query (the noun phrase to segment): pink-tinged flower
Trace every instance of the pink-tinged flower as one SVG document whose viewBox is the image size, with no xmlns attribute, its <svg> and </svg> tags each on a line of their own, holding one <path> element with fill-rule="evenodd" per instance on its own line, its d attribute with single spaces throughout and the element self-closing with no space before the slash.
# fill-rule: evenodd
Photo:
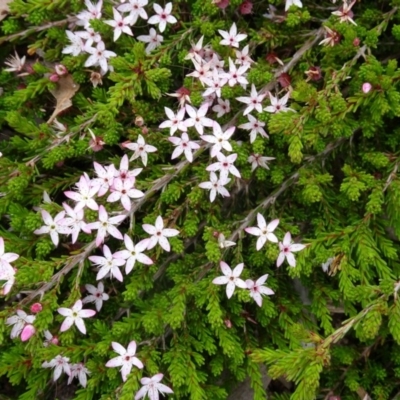
<svg viewBox="0 0 400 400">
<path fill-rule="evenodd" d="M 207 167 L 206 170 L 209 171 L 215 172 L 216 171 L 220 171 L 221 177 L 222 178 L 227 178 L 229 174 L 230 173 L 235 176 L 239 178 L 241 177 L 240 173 L 237 169 L 233 164 L 237 157 L 236 153 L 226 156 L 221 153 L 217 153 L 216 157 L 217 155 L 218 162 L 212 164 Z"/>
<path fill-rule="evenodd" d="M 114 225 L 117 225 L 125 219 L 126 215 L 120 215 L 112 217 L 109 217 L 107 212 L 102 204 L 99 208 L 99 221 L 94 222 L 87 225 L 89 229 L 97 229 L 96 246 L 100 246 L 104 241 L 104 239 L 108 234 L 122 241 L 123 237 L 121 233 Z"/>
<path fill-rule="evenodd" d="M 268 277 L 268 274 L 265 274 L 255 281 L 248 279 L 246 282 L 247 287 L 250 291 L 250 295 L 261 308 L 262 304 L 262 295 L 273 295 L 274 291 L 271 289 L 265 286 L 263 286 L 266 281 Z"/>
<path fill-rule="evenodd" d="M 278 97 L 275 97 L 269 92 L 268 91 L 271 104 L 271 105 L 266 107 L 264 110 L 271 113 L 286 112 L 290 110 L 295 112 L 296 111 L 286 106 L 288 100 L 290 95 L 290 92 L 286 93 L 280 100 Z"/>
<path fill-rule="evenodd" d="M 230 57 L 229 58 L 229 71 L 230 72 L 221 74 L 224 77 L 228 79 L 228 84 L 231 88 L 232 87 L 237 84 L 239 84 L 245 87 L 248 83 L 249 83 L 244 75 L 250 66 L 249 64 L 241 66 L 237 68 Z"/>
<path fill-rule="evenodd" d="M 249 113 L 254 110 L 261 113 L 262 111 L 262 102 L 265 96 L 265 94 L 261 94 L 259 95 L 254 85 L 253 83 L 252 86 L 251 92 L 249 97 L 246 97 L 242 96 L 235 99 L 243 103 L 247 104 L 247 106 L 243 113 L 243 115 L 247 115 Z"/>
<path fill-rule="evenodd" d="M 193 161 L 193 150 L 196 150 L 200 148 L 199 144 L 193 141 L 191 141 L 187 133 L 183 132 L 180 138 L 178 137 L 169 137 L 168 140 L 174 144 L 175 148 L 170 159 L 174 159 L 178 157 L 183 153 L 188 161 L 191 162 Z"/>
<path fill-rule="evenodd" d="M 252 172 L 259 166 L 266 169 L 269 169 L 267 162 L 276 158 L 274 157 L 270 157 L 262 156 L 258 154 L 253 154 L 249 156 L 248 161 L 248 162 L 252 164 Z"/>
<path fill-rule="evenodd" d="M 332 47 L 339 43 L 341 39 L 341 35 L 336 31 L 330 29 L 329 27 L 325 26 L 324 27 L 325 31 L 326 30 L 325 34 L 325 38 L 318 44 L 321 45 L 328 45 Z"/>
<path fill-rule="evenodd" d="M 12 326 L 13 324 L 13 327 L 11 331 L 10 338 L 13 339 L 17 337 L 21 334 L 23 330 L 26 325 L 32 325 L 36 318 L 36 316 L 32 315 L 28 315 L 22 310 L 17 310 L 15 315 L 12 316 L 6 319 L 6 325 Z"/>
<path fill-rule="evenodd" d="M 88 129 L 91 136 L 91 138 L 89 142 L 89 147 L 93 152 L 97 152 L 102 150 L 105 143 L 102 138 L 103 137 L 97 136 L 95 136 L 91 129 Z"/>
<path fill-rule="evenodd" d="M 239 128 L 247 130 L 250 130 L 250 143 L 254 142 L 256 138 L 258 133 L 262 136 L 266 138 L 268 138 L 267 134 L 263 128 L 265 126 L 264 122 L 258 120 L 250 114 L 247 115 L 249 121 L 248 123 L 242 124 L 238 126 Z"/>
<path fill-rule="evenodd" d="M 150 28 L 149 35 L 141 35 L 137 37 L 137 40 L 141 41 L 148 44 L 145 50 L 146 50 L 147 55 L 148 54 L 155 49 L 160 46 L 163 41 L 163 37 L 162 35 L 158 35 L 155 29 L 154 28 Z"/>
<path fill-rule="evenodd" d="M 99 190 L 99 186 L 96 181 L 92 182 L 88 176 L 85 174 L 80 177 L 79 181 L 76 185 L 79 192 L 69 191 L 64 192 L 65 196 L 77 202 L 75 209 L 75 213 L 87 207 L 96 211 L 100 208 L 93 198 L 97 194 Z"/>
<path fill-rule="evenodd" d="M 163 379 L 163 375 L 164 374 L 160 373 L 155 375 L 151 378 L 145 377 L 141 379 L 142 388 L 137 392 L 135 396 L 135 400 L 138 400 L 145 397 L 147 395 L 150 400 L 159 400 L 159 392 L 163 395 L 167 394 L 171 394 L 174 392 L 169 387 L 159 382 Z"/>
<path fill-rule="evenodd" d="M 48 347 L 50 344 L 57 345 L 59 344 L 59 341 L 57 336 L 53 336 L 50 331 L 46 330 L 45 329 L 44 334 L 46 340 L 43 342 L 43 346 L 45 347 Z"/>
<path fill-rule="evenodd" d="M 257 217 L 258 227 L 249 227 L 244 229 L 248 233 L 259 237 L 257 241 L 256 248 L 258 250 L 260 250 L 268 240 L 274 243 L 278 243 L 278 239 L 273 232 L 279 224 L 279 218 L 272 221 L 267 225 L 264 217 L 258 212 Z"/>
<path fill-rule="evenodd" d="M 104 257 L 98 256 L 91 256 L 87 258 L 91 261 L 100 267 L 95 280 L 99 280 L 103 278 L 108 274 L 112 277 L 114 277 L 121 282 L 123 282 L 123 277 L 119 268 L 121 266 L 125 264 L 125 259 L 115 254 L 112 254 L 108 246 L 104 244 L 103 251 Z"/>
<path fill-rule="evenodd" d="M 100 19 L 102 15 L 102 11 L 103 1 L 101 0 L 96 4 L 91 3 L 89 0 L 85 0 L 85 4 L 87 8 L 87 10 L 85 10 L 77 14 L 78 21 L 77 23 L 78 25 L 82 25 L 86 28 L 90 27 L 90 22 L 88 22 L 92 19 Z"/>
<path fill-rule="evenodd" d="M 365 93 L 365 94 L 370 92 L 372 88 L 372 86 L 369 82 L 365 82 L 364 84 L 363 82 L 362 89 L 363 93 Z"/>
<path fill-rule="evenodd" d="M 215 93 L 211 93 L 211 94 L 205 97 L 204 98 L 203 102 L 202 102 L 201 106 L 206 105 L 209 107 L 211 107 L 213 104 L 215 99 L 217 98 Z"/>
<path fill-rule="evenodd" d="M 223 132 L 220 124 L 214 121 L 213 126 L 213 135 L 203 135 L 202 138 L 205 141 L 214 145 L 211 148 L 211 157 L 215 157 L 223 149 L 229 152 L 232 152 L 232 147 L 229 141 L 235 130 L 235 126 L 232 126 Z"/>
<path fill-rule="evenodd" d="M 170 128 L 170 133 L 171 137 L 177 130 L 183 131 L 183 132 L 187 131 L 187 127 L 183 120 L 186 112 L 185 108 L 181 108 L 176 114 L 169 108 L 164 106 L 165 112 L 169 120 L 162 122 L 159 126 L 159 128 Z"/>
<path fill-rule="evenodd" d="M 86 51 L 92 55 L 86 60 L 84 67 L 96 66 L 100 66 L 102 74 L 105 74 L 108 70 L 108 59 L 117 55 L 115 52 L 111 51 L 105 49 L 105 45 L 103 41 L 99 41 L 94 49 L 94 47 L 87 48 Z"/>
<path fill-rule="evenodd" d="M 203 135 L 204 131 L 203 127 L 212 127 L 213 123 L 211 119 L 206 117 L 207 112 L 209 107 L 206 103 L 197 110 L 193 107 L 189 105 L 186 105 L 186 111 L 190 118 L 186 119 L 184 122 L 187 127 L 195 127 L 199 135 Z"/>
<path fill-rule="evenodd" d="M 193 64 L 196 70 L 186 75 L 187 77 L 191 77 L 198 78 L 204 87 L 205 81 L 205 80 L 211 77 L 212 75 L 212 65 L 211 61 L 205 63 L 201 62 L 197 62 L 196 60 L 193 60 Z"/>
<path fill-rule="evenodd" d="M 149 239 L 147 249 L 151 249 L 155 247 L 158 242 L 164 250 L 168 252 L 170 251 L 170 245 L 167 238 L 176 236 L 180 233 L 177 229 L 164 228 L 163 218 L 159 215 L 156 220 L 155 225 L 146 224 L 142 225 L 143 228 L 148 234 L 153 235 Z"/>
<path fill-rule="evenodd" d="M 131 16 L 123 17 L 114 7 L 113 9 L 113 13 L 114 19 L 105 21 L 105 23 L 113 27 L 114 29 L 114 37 L 113 39 L 115 43 L 121 35 L 123 33 L 125 33 L 131 36 L 133 36 L 132 29 L 128 26 L 132 25 L 132 20 Z"/>
<path fill-rule="evenodd" d="M 82 209 L 76 210 L 78 208 L 72 209 L 67 203 L 63 203 L 63 206 L 68 216 L 59 221 L 59 224 L 62 226 L 68 227 L 72 236 L 72 243 L 75 243 L 81 230 L 87 234 L 91 234 L 91 230 L 87 226 L 86 222 L 83 221 L 84 213 Z"/>
<path fill-rule="evenodd" d="M 203 42 L 204 36 L 203 36 L 198 40 L 197 44 L 191 43 L 192 47 L 189 52 L 185 57 L 184 59 L 187 60 L 195 60 L 200 63 L 202 60 L 204 55 Z"/>
<path fill-rule="evenodd" d="M 104 286 L 102 282 L 99 282 L 98 286 L 96 287 L 90 284 L 86 284 L 85 286 L 86 290 L 91 294 L 82 299 L 82 303 L 84 304 L 89 303 L 95 303 L 95 305 L 96 309 L 99 313 L 101 309 L 103 304 L 103 301 L 107 301 L 109 299 L 109 295 L 108 294 L 104 292 Z"/>
<path fill-rule="evenodd" d="M 105 366 L 108 367 L 117 367 L 121 366 L 121 375 L 124 382 L 127 380 L 127 376 L 130 372 L 134 364 L 138 369 L 143 369 L 143 363 L 135 356 L 136 352 L 136 341 L 131 341 L 126 350 L 123 346 L 116 342 L 112 342 L 112 346 L 115 352 L 116 352 L 120 355 L 108 361 Z"/>
<path fill-rule="evenodd" d="M 41 304 L 42 303 L 35 303 L 31 305 L 30 310 L 32 313 L 36 314 L 40 312 L 40 310 L 41 312 L 43 308 Z"/>
<path fill-rule="evenodd" d="M 28 325 L 25 325 L 21 333 L 21 341 L 24 342 L 28 340 L 35 334 L 36 330 L 34 326 L 30 324 L 26 324 Z"/>
<path fill-rule="evenodd" d="M 79 364 L 74 364 L 70 366 L 71 373 L 68 379 L 68 384 L 67 382 L 68 386 L 76 376 L 77 377 L 82 387 L 86 387 L 87 383 L 87 377 L 90 373 L 90 371 L 85 367 L 83 363 L 77 363 Z"/>
<path fill-rule="evenodd" d="M 353 18 L 354 15 L 352 10 L 351 9 L 356 2 L 356 0 L 351 1 L 349 5 L 347 1 L 348 0 L 344 0 L 342 6 L 338 11 L 332 12 L 332 14 L 339 17 L 339 21 L 340 23 L 345 22 L 350 22 L 355 25 L 357 25 L 352 18 Z"/>
<path fill-rule="evenodd" d="M 285 9 L 285 11 L 288 11 L 291 6 L 296 6 L 300 8 L 303 6 L 301 0 L 286 0 Z"/>
<path fill-rule="evenodd" d="M 54 219 L 51 216 L 46 210 L 41 210 L 41 214 L 45 225 L 38 229 L 33 232 L 36 234 L 44 234 L 49 233 L 52 241 L 55 246 L 58 246 L 59 238 L 58 234 L 69 234 L 70 230 L 69 228 L 60 224 L 60 221 L 64 219 L 65 211 L 63 211 L 57 214 Z"/>
<path fill-rule="evenodd" d="M 69 363 L 69 359 L 68 357 L 64 357 L 60 355 L 57 355 L 56 357 L 49 362 L 46 361 L 42 363 L 42 367 L 45 368 L 54 368 L 53 377 L 53 381 L 56 381 L 60 377 L 62 372 L 64 372 L 68 375 L 71 375 L 70 365 Z"/>
<path fill-rule="evenodd" d="M 221 30 L 217 30 L 223 38 L 220 42 L 221 45 L 225 45 L 238 48 L 239 46 L 239 42 L 245 39 L 248 36 L 245 34 L 238 34 L 237 31 L 237 27 L 235 23 L 233 23 L 229 31 L 229 32 Z"/>
<path fill-rule="evenodd" d="M 129 17 L 131 18 L 131 25 L 134 25 L 137 21 L 138 17 L 142 17 L 140 18 L 147 20 L 148 16 L 146 12 L 144 6 L 148 5 L 148 0 L 129 0 L 129 2 L 125 4 L 120 5 L 117 10 L 124 12 L 128 12 L 130 13 Z"/>
<path fill-rule="evenodd" d="M 136 261 L 140 262 L 140 263 L 148 265 L 152 265 L 153 261 L 146 255 L 142 253 L 148 248 L 148 244 L 149 240 L 145 239 L 139 242 L 135 245 L 132 240 L 129 236 L 125 234 L 124 237 L 124 241 L 126 249 L 114 253 L 114 256 L 126 260 L 126 266 L 125 273 L 129 274 L 134 267 Z"/>
<path fill-rule="evenodd" d="M 235 290 L 235 286 L 243 289 L 247 289 L 246 283 L 241 279 L 239 277 L 243 270 L 244 264 L 242 263 L 238 264 L 233 270 L 223 261 L 220 262 L 220 267 L 224 275 L 216 278 L 211 282 L 218 285 L 226 285 L 226 292 L 228 299 L 231 298 Z"/>
<path fill-rule="evenodd" d="M 134 182 L 131 180 L 125 179 L 127 180 L 121 180 L 120 178 L 116 178 L 113 183 L 112 193 L 107 197 L 107 202 L 113 202 L 120 201 L 123 206 L 125 210 L 130 211 L 131 207 L 131 199 L 137 199 L 143 197 L 144 193 L 138 189 L 134 188 Z"/>
<path fill-rule="evenodd" d="M 307 245 L 299 244 L 293 244 L 291 240 L 291 236 L 290 232 L 287 232 L 284 237 L 283 242 L 279 242 L 280 253 L 277 260 L 277 267 L 280 267 L 283 262 L 284 262 L 285 258 L 291 267 L 295 267 L 296 265 L 296 261 L 293 252 L 297 252 L 303 250 L 306 246 Z"/>
<path fill-rule="evenodd" d="M 236 50 L 235 52 L 236 58 L 235 63 L 244 66 L 252 66 L 250 65 L 255 62 L 251 59 L 249 55 L 249 46 L 247 45 L 241 50 Z"/>
<path fill-rule="evenodd" d="M 204 78 L 203 80 L 204 82 L 208 87 L 201 96 L 206 97 L 210 95 L 210 94 L 214 94 L 214 92 L 217 97 L 221 97 L 221 90 L 223 86 L 227 83 L 228 79 L 226 78 L 220 73 L 219 72 L 217 68 L 214 68 L 210 77 Z"/>
<path fill-rule="evenodd" d="M 55 72 L 60 76 L 62 76 L 68 73 L 68 72 L 67 68 L 63 65 L 62 64 L 59 64 L 55 65 Z"/>
<path fill-rule="evenodd" d="M 97 196 L 102 197 L 109 189 L 113 183 L 114 177 L 116 174 L 116 170 L 114 164 L 107 166 L 103 166 L 97 162 L 93 162 L 94 166 L 97 177 L 93 179 L 93 185 L 98 188 Z"/>
<path fill-rule="evenodd" d="M 11 290 L 11 289 L 15 282 L 15 274 L 17 270 L 16 268 L 7 268 L 3 267 L 1 268 L 0 269 L 0 281 L 5 281 L 2 285 L 0 291 L 0 295 L 7 295 Z"/>
<path fill-rule="evenodd" d="M 125 179 L 131 180 L 134 185 L 135 182 L 136 176 L 138 176 L 142 170 L 142 168 L 138 168 L 131 170 L 129 170 L 129 160 L 127 155 L 125 154 L 122 158 L 120 164 L 119 170 L 115 170 L 115 178 L 118 178 L 122 180 L 127 180 Z"/>
<path fill-rule="evenodd" d="M 218 113 L 217 116 L 217 118 L 219 118 L 225 114 L 230 112 L 230 101 L 228 100 L 223 100 L 222 98 L 218 98 L 217 100 L 218 104 L 213 106 L 212 110 Z"/>
<path fill-rule="evenodd" d="M 176 97 L 178 99 L 180 108 L 185 107 L 186 103 L 191 103 L 190 94 L 191 93 L 190 90 L 184 87 L 180 87 L 175 93 L 168 93 L 166 94 L 172 97 Z"/>
<path fill-rule="evenodd" d="M 10 68 L 5 68 L 4 71 L 13 72 L 21 72 L 23 69 L 25 65 L 26 60 L 26 56 L 23 56 L 21 59 L 18 54 L 15 51 L 15 56 L 10 56 L 5 60 L 4 64 L 8 66 Z"/>
<path fill-rule="evenodd" d="M 83 318 L 88 318 L 93 317 L 96 313 L 96 311 L 88 309 L 82 309 L 82 305 L 83 305 L 81 300 L 77 300 L 71 309 L 67 308 L 58 308 L 58 313 L 65 317 L 66 317 L 64 321 L 61 326 L 60 331 L 63 332 L 69 330 L 75 323 L 75 325 L 81 333 L 86 334 L 86 329 L 85 324 Z"/>
<path fill-rule="evenodd" d="M 151 145 L 146 144 L 146 143 L 142 135 L 139 134 L 138 137 L 137 142 L 127 142 L 122 144 L 122 147 L 127 148 L 135 152 L 134 153 L 129 160 L 132 161 L 140 157 L 144 166 L 147 166 L 148 157 L 147 153 L 157 152 L 157 148 Z"/>
<path fill-rule="evenodd" d="M 12 267 L 10 263 L 18 259 L 19 255 L 15 253 L 4 253 L 5 249 L 4 243 L 4 239 L 0 236 L 0 275 L 3 268 L 8 268 L 12 269 Z"/>
<path fill-rule="evenodd" d="M 214 172 L 210 172 L 210 181 L 200 183 L 199 186 L 201 188 L 210 190 L 210 201 L 212 202 L 215 200 L 217 193 L 224 197 L 229 197 L 230 195 L 228 191 L 224 186 L 225 185 L 229 183 L 231 179 L 226 177 L 227 176 L 221 176 L 219 179 L 217 176 Z"/>
<path fill-rule="evenodd" d="M 87 48 L 91 47 L 93 43 L 97 43 L 101 41 L 102 40 L 101 35 L 92 28 L 90 27 L 86 27 L 84 31 L 80 31 L 74 32 L 76 35 L 82 39 L 86 40 L 86 42 L 84 45 L 83 51 L 87 52 Z"/>
<path fill-rule="evenodd" d="M 154 11 L 156 12 L 156 15 L 151 16 L 148 21 L 149 24 L 158 24 L 159 31 L 162 32 L 165 30 L 167 23 L 169 23 L 173 24 L 177 22 L 177 19 L 173 16 L 171 14 L 172 8 L 172 4 L 171 2 L 166 4 L 165 9 L 164 9 L 159 5 L 155 3 L 156 4 L 153 4 Z"/>
<path fill-rule="evenodd" d="M 62 51 L 63 54 L 70 54 L 73 56 L 78 56 L 83 51 L 85 51 L 85 45 L 81 37 L 71 31 L 67 30 L 66 29 L 66 33 L 71 43 L 71 44 L 65 47 Z"/>
</svg>

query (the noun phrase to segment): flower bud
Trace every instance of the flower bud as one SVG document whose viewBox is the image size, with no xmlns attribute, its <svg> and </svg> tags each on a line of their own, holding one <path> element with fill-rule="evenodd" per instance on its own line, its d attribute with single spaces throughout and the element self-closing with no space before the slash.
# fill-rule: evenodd
<svg viewBox="0 0 400 400">
<path fill-rule="evenodd" d="M 55 72 L 60 76 L 67 74 L 68 72 L 67 68 L 63 65 L 61 64 L 57 64 L 55 67 Z"/>
<path fill-rule="evenodd" d="M 30 324 L 27 324 L 23 329 L 21 333 L 21 340 L 24 342 L 28 340 L 33 336 L 36 331 L 34 326 Z"/>
<path fill-rule="evenodd" d="M 59 343 L 58 337 L 54 336 L 50 341 L 50 343 L 55 344 L 53 345 L 58 345 Z"/>
<path fill-rule="evenodd" d="M 39 303 L 34 303 L 30 308 L 31 312 L 37 314 L 35 313 L 39 313 L 42 309 L 43 308 L 41 304 Z"/>
<path fill-rule="evenodd" d="M 141 130 L 144 135 L 147 135 L 149 131 L 147 127 L 145 126 L 143 126 Z"/>
<path fill-rule="evenodd" d="M 224 9 L 229 5 L 230 1 L 231 0 L 213 0 L 213 4 L 214 4 L 221 9 Z"/>
<path fill-rule="evenodd" d="M 360 44 L 360 40 L 358 37 L 354 39 L 353 42 L 353 46 L 358 47 Z"/>
<path fill-rule="evenodd" d="M 363 93 L 365 93 L 365 94 L 369 92 L 370 92 L 371 88 L 372 90 L 372 86 L 369 82 L 365 82 L 364 84 L 363 82 L 362 89 Z"/>
<path fill-rule="evenodd" d="M 249 0 L 244 0 L 239 6 L 239 12 L 243 15 L 247 15 L 252 13 L 253 3 Z"/>
<path fill-rule="evenodd" d="M 58 74 L 54 73 L 51 75 L 50 75 L 49 79 L 51 80 L 49 81 L 56 82 L 58 81 L 60 76 Z"/>
<path fill-rule="evenodd" d="M 230 320 L 228 319 L 227 318 L 224 322 L 226 326 L 228 329 L 232 328 L 232 324 Z"/>
<path fill-rule="evenodd" d="M 144 120 L 142 116 L 136 116 L 135 121 L 134 120 L 135 125 L 139 127 L 143 126 L 144 122 Z"/>
<path fill-rule="evenodd" d="M 289 74 L 285 73 L 282 73 L 277 79 L 280 84 L 283 87 L 281 88 L 286 88 L 286 87 L 290 86 L 291 82 L 291 78 L 290 78 Z"/>
</svg>

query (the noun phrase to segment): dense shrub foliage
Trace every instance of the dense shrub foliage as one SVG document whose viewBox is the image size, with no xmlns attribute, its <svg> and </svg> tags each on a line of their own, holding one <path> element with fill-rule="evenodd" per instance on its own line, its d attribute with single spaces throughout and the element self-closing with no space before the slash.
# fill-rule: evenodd
<svg viewBox="0 0 400 400">
<path fill-rule="evenodd" d="M 250 385 L 249 399 L 393 399 L 400 390 L 400 263 L 400 182 L 398 178 L 400 133 L 400 89 L 399 82 L 400 0 L 270 0 L 178 0 L 157 3 L 145 0 L 98 1 L 0 0 L 0 211 L 1 215 L 0 250 L 0 399 L 156 399 L 160 398 L 183 399 L 227 399 L 244 380 Z"/>
</svg>

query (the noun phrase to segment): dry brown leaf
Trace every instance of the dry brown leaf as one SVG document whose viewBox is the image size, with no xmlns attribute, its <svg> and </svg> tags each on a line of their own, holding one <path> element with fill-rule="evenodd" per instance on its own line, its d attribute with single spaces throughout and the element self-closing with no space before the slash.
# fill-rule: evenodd
<svg viewBox="0 0 400 400">
<path fill-rule="evenodd" d="M 79 88 L 79 84 L 75 83 L 73 80 L 72 75 L 68 74 L 61 77 L 57 83 L 57 88 L 51 91 L 57 102 L 56 107 L 53 113 L 47 122 L 49 124 L 53 122 L 57 116 L 63 111 L 73 105 L 71 100 Z"/>
<path fill-rule="evenodd" d="M 0 0 L 0 21 L 4 19 L 7 15 L 9 11 L 9 8 L 8 3 L 9 3 L 13 0 Z"/>
</svg>

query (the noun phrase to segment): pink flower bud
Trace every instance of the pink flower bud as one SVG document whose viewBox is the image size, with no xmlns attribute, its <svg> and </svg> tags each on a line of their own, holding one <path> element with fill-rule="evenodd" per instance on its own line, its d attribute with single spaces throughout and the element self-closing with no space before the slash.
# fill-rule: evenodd
<svg viewBox="0 0 400 400">
<path fill-rule="evenodd" d="M 360 44 L 360 40 L 358 37 L 354 39 L 353 42 L 353 46 L 358 47 Z"/>
<path fill-rule="evenodd" d="M 363 82 L 362 89 L 363 93 L 367 93 L 370 92 L 371 88 L 372 90 L 372 86 L 369 82 L 365 82 L 364 84 Z"/>
<path fill-rule="evenodd" d="M 67 68 L 63 65 L 61 64 L 59 64 L 55 66 L 55 72 L 60 76 L 67 74 L 68 72 Z"/>
<path fill-rule="evenodd" d="M 149 131 L 149 129 L 145 126 L 141 128 L 142 133 L 145 135 L 147 135 Z"/>
<path fill-rule="evenodd" d="M 42 309 L 43 308 L 41 304 L 39 303 L 33 303 L 35 304 L 31 305 L 30 309 L 32 313 L 39 313 Z"/>
<path fill-rule="evenodd" d="M 57 82 L 59 79 L 59 75 L 55 73 L 53 74 L 49 77 L 50 81 L 55 82 Z"/>
<path fill-rule="evenodd" d="M 230 1 L 231 0 L 213 0 L 213 3 L 218 7 L 221 9 L 224 9 L 229 5 Z"/>
<path fill-rule="evenodd" d="M 59 343 L 58 337 L 54 336 L 50 341 L 50 343 L 55 344 L 53 345 L 58 345 Z"/>
<path fill-rule="evenodd" d="M 33 336 L 36 331 L 34 326 L 30 324 L 27 324 L 23 329 L 21 333 L 21 340 L 24 342 L 28 340 Z"/>
<path fill-rule="evenodd" d="M 101 137 L 95 137 L 94 139 L 92 138 L 89 142 L 89 147 L 95 152 L 101 151 L 103 148 L 103 146 L 105 143 L 102 139 Z"/>
<path fill-rule="evenodd" d="M 239 6 L 239 12 L 243 15 L 247 15 L 252 13 L 253 3 L 249 0 L 244 0 Z"/>
<path fill-rule="evenodd" d="M 230 320 L 228 319 L 227 318 L 224 322 L 227 328 L 230 328 L 228 329 L 232 328 L 232 324 Z"/>
</svg>

